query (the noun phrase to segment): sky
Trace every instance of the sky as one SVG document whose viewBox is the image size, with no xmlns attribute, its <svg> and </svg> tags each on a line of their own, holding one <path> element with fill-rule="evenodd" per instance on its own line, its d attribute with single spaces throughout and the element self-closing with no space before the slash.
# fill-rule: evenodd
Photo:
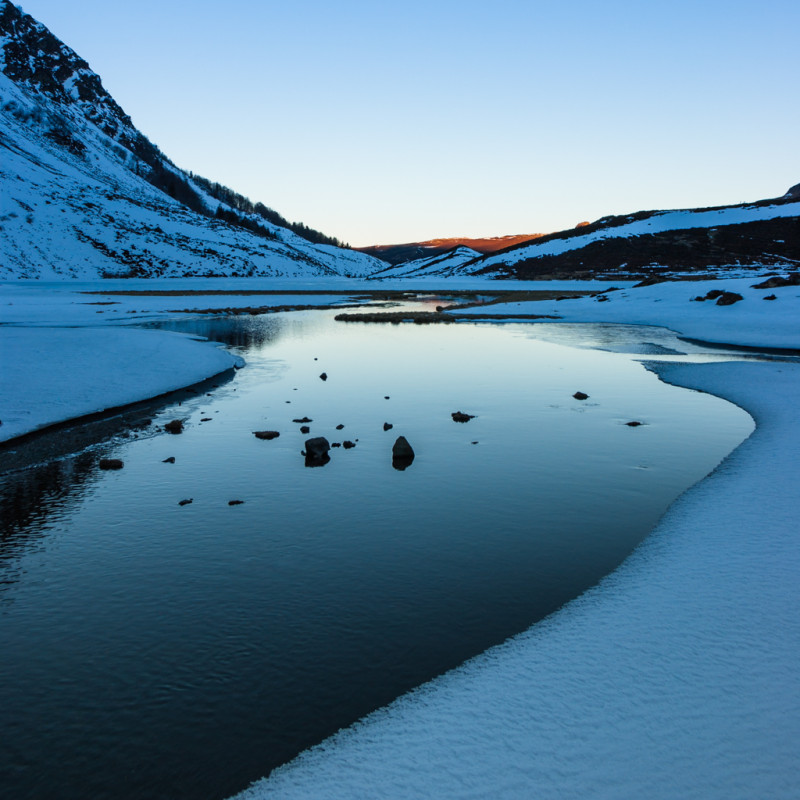
<svg viewBox="0 0 800 800">
<path fill-rule="evenodd" d="M 219 182 L 296 220 L 357 246 L 415 241 L 452 236 L 484 237 L 560 230 L 604 216 L 650 209 L 722 205 L 779 196 L 800 181 L 797 31 L 800 27 L 800 4 L 795 0 L 705 0 L 573 2 L 409 0 L 401 4 L 359 0 L 284 2 L 269 0 L 143 0 L 115 4 L 105 0 L 25 0 L 19 4 L 85 59 L 138 127 L 179 166 Z"/>
</svg>

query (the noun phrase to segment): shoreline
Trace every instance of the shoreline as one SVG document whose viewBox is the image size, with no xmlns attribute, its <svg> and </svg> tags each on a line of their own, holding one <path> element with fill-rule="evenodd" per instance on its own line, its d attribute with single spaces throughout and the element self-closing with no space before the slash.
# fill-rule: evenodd
<svg viewBox="0 0 800 800">
<path fill-rule="evenodd" d="M 793 610 L 800 598 L 795 576 L 800 563 L 792 499 L 800 435 L 792 434 L 792 409 L 783 399 L 800 387 L 800 366 L 774 363 L 666 364 L 649 365 L 668 383 L 714 394 L 743 407 L 756 421 L 755 431 L 705 478 L 682 494 L 632 555 L 600 583 L 524 633 L 411 692 L 313 748 L 238 795 L 237 800 L 269 798 L 428 797 L 702 797 L 707 798 L 794 797 L 795 742 L 800 729 L 800 683 L 795 666 L 800 634 Z"/>
</svg>

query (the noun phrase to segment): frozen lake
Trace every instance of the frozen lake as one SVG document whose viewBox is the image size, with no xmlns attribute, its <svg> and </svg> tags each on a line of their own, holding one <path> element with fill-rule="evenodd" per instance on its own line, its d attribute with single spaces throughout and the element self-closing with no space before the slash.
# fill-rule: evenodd
<svg viewBox="0 0 800 800">
<path fill-rule="evenodd" d="M 714 397 L 665 385 L 630 355 L 665 357 L 679 347 L 699 359 L 712 357 L 658 329 L 519 324 L 373 325 L 336 323 L 330 310 L 176 323 L 171 326 L 227 342 L 249 365 L 229 380 L 146 410 L 153 423 L 129 433 L 132 417 L 108 423 L 82 451 L 0 477 L 2 521 L 0 552 L 0 722 L 3 732 L 0 785 L 13 798 L 219 798 L 228 796 L 308 747 L 402 693 L 523 630 L 597 582 L 625 558 L 678 494 L 704 476 L 753 429 L 748 414 Z M 326 466 L 308 470 L 301 452 L 308 437 L 355 442 L 354 449 L 334 448 Z M 409 440 L 417 457 L 404 472 L 392 468 L 391 446 L 400 434 Z M 126 466 L 116 473 L 97 470 L 99 457 L 120 458 Z M 175 418 L 186 419 L 184 434 L 169 435 L 162 425 Z M 279 431 L 272 441 L 257 440 L 253 430 Z M 457 410 L 476 416 L 465 424 L 451 420 Z M 63 443 L 70 435 L 52 432 L 44 437 Z M 308 436 L 293 421 L 308 417 Z"/>
</svg>

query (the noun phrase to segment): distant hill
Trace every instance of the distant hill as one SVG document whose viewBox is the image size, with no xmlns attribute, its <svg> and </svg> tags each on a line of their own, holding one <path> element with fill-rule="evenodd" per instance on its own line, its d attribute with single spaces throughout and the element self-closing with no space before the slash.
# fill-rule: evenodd
<svg viewBox="0 0 800 800">
<path fill-rule="evenodd" d="M 43 277 L 261 275 L 290 276 L 338 275 L 364 276 L 386 265 L 367 255 L 337 246 L 342 243 L 300 223 L 290 223 L 277 212 L 226 187 L 180 169 L 136 128 L 132 121 L 104 87 L 89 65 L 41 24 L 7 0 L 0 0 L 0 161 L 3 189 L 0 229 L 0 277 Z"/>
<path fill-rule="evenodd" d="M 459 237 L 434 239 L 426 241 L 401 244 L 377 245 L 355 248 L 361 252 L 368 254 L 394 265 L 441 255 L 461 246 L 468 248 L 482 254 L 492 253 L 516 244 L 538 238 L 545 234 L 521 234 L 498 237 L 474 238 Z"/>
</svg>

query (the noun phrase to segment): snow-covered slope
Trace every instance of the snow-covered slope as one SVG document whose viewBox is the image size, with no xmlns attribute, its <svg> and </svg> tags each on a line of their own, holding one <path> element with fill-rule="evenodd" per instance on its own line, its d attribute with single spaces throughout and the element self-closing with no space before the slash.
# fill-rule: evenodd
<svg viewBox="0 0 800 800">
<path fill-rule="evenodd" d="M 640 212 L 626 216 L 604 218 L 589 225 L 554 234 L 483 257 L 465 266 L 467 274 L 490 273 L 508 277 L 531 278 L 546 275 L 557 277 L 587 273 L 598 275 L 646 275 L 665 272 L 684 273 L 731 267 L 793 266 L 800 262 L 800 201 L 791 191 L 783 198 L 742 205 L 703 209 Z"/>
<path fill-rule="evenodd" d="M 458 246 L 443 254 L 438 254 L 388 267 L 373 274 L 369 277 L 376 279 L 437 276 L 442 277 L 461 274 L 460 268 L 481 256 L 480 252 L 464 246 Z"/>
<path fill-rule="evenodd" d="M 174 164 L 140 133 L 83 60 L 47 30 L 8 1 L 0 0 L 0 203 L 0 278 L 91 278 L 100 275 L 170 276 L 241 275 L 309 276 L 324 275 L 365 276 L 385 266 L 382 261 L 356 251 L 315 244 L 264 217 L 223 203 Z"/>
</svg>

